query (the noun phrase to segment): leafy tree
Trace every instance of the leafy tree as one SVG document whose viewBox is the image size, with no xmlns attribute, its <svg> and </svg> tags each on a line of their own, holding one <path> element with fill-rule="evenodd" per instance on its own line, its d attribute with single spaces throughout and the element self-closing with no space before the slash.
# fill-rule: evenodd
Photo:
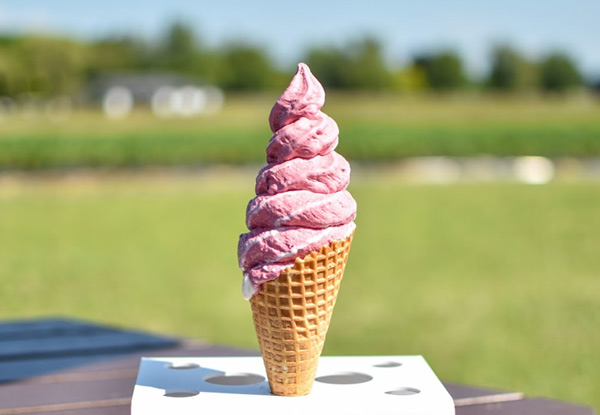
<svg viewBox="0 0 600 415">
<path fill-rule="evenodd" d="M 549 92 L 564 92 L 581 84 L 582 79 L 573 60 L 565 54 L 559 53 L 554 53 L 547 56 L 540 64 L 540 82 L 543 90 Z"/>
<path fill-rule="evenodd" d="M 241 43 L 234 43 L 225 47 L 220 54 L 220 69 L 217 75 L 217 81 L 218 85 L 226 89 L 233 90 L 263 90 L 272 87 L 277 78 L 272 65 L 269 59 L 262 49 L 249 45 Z"/>
<path fill-rule="evenodd" d="M 175 21 L 166 31 L 159 47 L 154 54 L 151 54 L 151 67 L 155 69 L 162 69 L 171 72 L 182 73 L 192 78 L 196 78 L 203 81 L 217 83 L 220 78 L 222 67 L 220 62 L 221 52 L 219 49 L 213 50 L 206 48 L 201 40 L 190 25 L 180 21 Z"/>
<path fill-rule="evenodd" d="M 415 59 L 415 65 L 423 69 L 428 84 L 433 90 L 442 91 L 455 90 L 465 85 L 466 78 L 464 73 L 461 59 L 459 55 L 452 51 L 443 51 L 437 54 L 420 56 Z"/>
<path fill-rule="evenodd" d="M 17 96 L 28 92 L 43 96 L 75 93 L 88 81 L 105 72 L 123 72 L 164 71 L 178 73 L 212 82 L 229 90 L 260 90 L 285 87 L 290 74 L 283 76 L 274 67 L 269 57 L 263 49 L 242 42 L 232 43 L 216 49 L 205 48 L 190 25 L 175 21 L 165 32 L 159 42 L 152 43 L 133 36 L 108 37 L 94 42 L 84 43 L 67 39 L 39 36 L 0 36 L 0 95 Z M 427 88 L 442 91 L 459 89 L 467 84 L 460 56 L 451 50 L 418 56 L 413 63 L 392 73 L 386 67 L 383 57 L 383 45 L 374 37 L 365 37 L 341 46 L 327 46 L 310 49 L 305 59 L 315 74 L 326 87 L 331 89 L 372 90 L 392 89 L 407 90 L 421 90 Z M 502 45 L 493 49 L 491 67 L 485 85 L 496 90 L 513 91 L 534 87 L 549 91 L 565 91 L 582 83 L 582 78 L 574 62 L 565 54 L 553 53 L 537 64 L 529 62 L 508 45 Z"/>
<path fill-rule="evenodd" d="M 516 51 L 507 46 L 499 46 L 493 52 L 492 65 L 488 80 L 488 85 L 494 89 L 505 90 L 514 90 L 518 88 L 519 80 L 519 68 L 522 60 Z"/>
<path fill-rule="evenodd" d="M 332 47 L 327 47 L 323 48 L 314 48 L 309 51 L 306 60 L 312 71 L 326 88 L 337 89 L 347 88 L 350 83 L 348 72 L 350 64 L 348 56 L 340 49 Z"/>
<path fill-rule="evenodd" d="M 195 35 L 193 29 L 184 23 L 180 22 L 174 22 L 168 29 L 164 39 L 160 56 L 165 67 L 173 70 L 189 72 L 193 68 L 198 52 Z"/>
<path fill-rule="evenodd" d="M 17 83 L 16 78 L 23 77 L 23 68 L 20 67 L 20 63 L 16 56 L 15 52 L 17 49 L 14 45 L 18 43 L 18 38 L 13 36 L 3 35 L 0 34 L 0 97 L 5 96 L 15 96 L 21 89 Z"/>
<path fill-rule="evenodd" d="M 379 90 L 387 88 L 391 86 L 391 76 L 384 63 L 381 44 L 374 38 L 368 37 L 356 42 L 350 44 L 347 50 L 351 62 L 349 76 L 350 74 L 349 87 L 360 89 Z"/>
<path fill-rule="evenodd" d="M 397 90 L 404 91 L 409 91 L 413 92 L 418 91 L 420 92 L 428 88 L 428 83 L 423 68 L 413 64 L 411 64 L 393 73 L 392 78 L 392 87 Z"/>
<path fill-rule="evenodd" d="M 84 70 L 87 59 L 87 49 L 84 45 L 70 40 L 37 36 L 28 36 L 20 39 L 15 45 L 14 57 L 18 61 L 17 66 L 23 69 L 22 73 L 14 74 L 17 83 L 22 90 L 18 92 L 34 93 L 40 95 L 70 94 L 76 91 L 84 84 Z"/>
<path fill-rule="evenodd" d="M 529 62 L 510 46 L 504 45 L 495 48 L 492 53 L 491 69 L 487 79 L 487 86 L 498 91 L 509 91 L 514 92 L 519 90 L 530 89 L 536 87 L 538 75 L 536 66 Z"/>
<path fill-rule="evenodd" d="M 9 50 L 4 50 L 0 49 L 0 96 L 14 96 L 18 92 L 19 88 L 16 81 L 16 74 L 20 72 L 18 68 L 18 63 Z"/>
<path fill-rule="evenodd" d="M 87 73 L 88 77 L 92 79 L 101 73 L 110 72 L 133 71 L 142 71 L 151 69 L 157 65 L 154 61 L 150 49 L 147 44 L 138 39 L 126 36 L 127 37 L 111 37 L 102 39 L 93 43 L 89 46 L 90 50 Z"/>
<path fill-rule="evenodd" d="M 374 38 L 368 37 L 350 43 L 343 48 L 330 47 L 313 49 L 308 52 L 307 62 L 322 83 L 327 87 L 341 89 L 355 89 L 378 90 L 390 87 L 392 83 L 392 78 L 383 61 L 381 44 Z"/>
</svg>

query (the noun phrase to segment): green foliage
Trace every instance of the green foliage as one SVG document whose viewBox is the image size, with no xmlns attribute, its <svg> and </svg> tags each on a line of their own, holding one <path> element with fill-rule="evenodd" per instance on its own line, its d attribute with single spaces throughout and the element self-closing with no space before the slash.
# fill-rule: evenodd
<svg viewBox="0 0 600 415">
<path fill-rule="evenodd" d="M 312 71 L 318 78 L 325 88 L 332 89 L 344 89 L 349 83 L 347 70 L 349 65 L 348 58 L 342 50 L 332 47 L 326 47 L 322 48 L 316 48 L 309 51 L 306 58 L 306 62 L 310 67 Z"/>
<path fill-rule="evenodd" d="M 456 90 L 465 85 L 466 77 L 464 73 L 461 59 L 459 55 L 452 51 L 443 51 L 432 55 L 427 55 L 417 58 L 416 65 L 423 68 L 428 84 L 433 90 L 442 91 Z"/>
<path fill-rule="evenodd" d="M 393 89 L 408 92 L 422 92 L 428 89 L 428 84 L 424 69 L 416 65 L 412 64 L 393 74 L 392 81 Z"/>
<path fill-rule="evenodd" d="M 167 140 L 161 133 L 127 134 L 119 134 L 113 137 L 101 139 L 87 139 L 83 137 L 64 137 L 51 135 L 43 138 L 23 137 L 0 139 L 0 168 L 35 169 L 87 167 L 113 167 L 164 166 L 223 163 L 234 164 L 259 161 L 263 156 L 263 151 L 258 143 L 265 139 L 259 130 L 247 132 L 238 129 L 207 132 L 201 135 L 193 134 L 174 134 Z"/>
<path fill-rule="evenodd" d="M 507 47 L 499 47 L 494 50 L 493 57 L 492 67 L 488 82 L 491 87 L 494 88 L 504 90 L 513 90 L 517 88 L 518 84 L 520 57 L 515 51 Z"/>
<path fill-rule="evenodd" d="M 18 74 L 22 72 L 18 61 L 11 50 L 4 49 L 0 49 L 0 96 L 15 96 L 24 88 L 19 84 L 24 83 L 22 79 Z"/>
<path fill-rule="evenodd" d="M 540 80 L 542 89 L 548 92 L 564 92 L 581 84 L 581 77 L 572 59 L 566 55 L 561 53 L 555 53 L 546 57 L 540 64 Z"/>
<path fill-rule="evenodd" d="M 487 85 L 491 88 L 495 90 L 507 92 L 514 92 L 520 90 L 532 89 L 537 85 L 537 69 L 515 50 L 509 46 L 504 45 L 496 47 L 493 52 L 492 65 L 487 81 Z"/>
<path fill-rule="evenodd" d="M 193 68 L 195 60 L 198 54 L 198 48 L 196 42 L 196 37 L 192 28 L 180 22 L 175 22 L 169 28 L 166 34 L 159 54 L 163 61 L 164 66 L 168 69 L 177 71 L 188 72 Z"/>
<path fill-rule="evenodd" d="M 142 72 L 151 68 L 154 66 L 153 58 L 146 44 L 133 37 L 125 37 L 121 36 L 102 39 L 90 44 L 89 58 L 86 67 L 86 76 L 87 80 L 92 81 L 105 74 L 127 72 Z"/>
<path fill-rule="evenodd" d="M 339 89 L 370 90 L 383 90 L 389 88 L 392 84 L 391 74 L 384 64 L 381 44 L 374 38 L 369 37 L 353 42 L 342 48 L 329 47 L 312 49 L 308 52 L 306 61 L 314 73 L 326 88 Z"/>
<path fill-rule="evenodd" d="M 76 94 L 89 82 L 107 73 L 124 72 L 134 73 L 153 72 L 177 73 L 207 82 L 231 91 L 249 91 L 277 89 L 285 87 L 291 73 L 281 73 L 264 48 L 242 41 L 236 41 L 211 49 L 204 45 L 192 26 L 182 21 L 175 21 L 166 28 L 160 39 L 152 42 L 132 35 L 109 37 L 86 43 L 57 38 L 38 36 L 0 36 L 0 95 L 16 98 L 24 93 L 47 97 L 60 94 Z M 370 35 L 347 42 L 344 46 L 324 46 L 308 49 L 304 59 L 327 89 L 337 89 L 377 91 L 397 90 L 408 91 L 452 91 L 467 87 L 470 83 L 465 74 L 460 56 L 454 50 L 422 55 L 406 67 L 388 68 L 384 61 L 383 43 Z M 484 83 L 494 89 L 504 91 L 517 91 L 534 87 L 549 91 L 564 91 L 582 82 L 574 61 L 562 54 L 548 56 L 540 65 L 541 77 L 539 81 L 536 65 L 525 60 L 508 45 L 494 49 L 491 73 Z"/>
<path fill-rule="evenodd" d="M 50 96 L 75 93 L 83 86 L 85 69 L 88 56 L 86 46 L 68 39 L 52 38 L 37 36 L 27 36 L 25 37 L 17 38 L 10 42 L 6 41 L 0 44 L 0 95 L 16 96 L 23 93 L 35 94 L 39 96 Z"/>
<path fill-rule="evenodd" d="M 220 66 L 220 70 L 217 75 L 217 84 L 228 90 L 252 91 L 261 90 L 272 88 L 276 84 L 275 73 L 269 60 L 260 48 L 241 43 L 235 43 L 227 46 L 221 51 L 219 60 Z"/>
<path fill-rule="evenodd" d="M 487 99 L 474 102 L 444 102 L 442 97 L 420 101 L 390 94 L 360 95 L 329 93 L 324 110 L 340 124 L 341 134 L 339 152 L 350 159 L 375 161 L 394 160 L 414 156 L 470 156 L 486 154 L 498 156 L 537 155 L 552 157 L 581 157 L 600 156 L 600 125 L 597 121 L 597 106 L 583 107 L 543 101 L 520 104 L 511 101 Z M 145 112 L 134 113 L 129 119 L 114 123 L 107 122 L 100 113 L 86 114 L 75 113 L 68 124 L 26 120 L 13 116 L 0 124 L 0 169 L 40 169 L 94 166 L 105 167 L 119 167 L 263 163 L 265 158 L 264 150 L 271 134 L 267 126 L 266 118 L 277 93 L 266 96 L 246 95 L 229 98 L 223 112 L 212 117 L 169 120 L 158 119 Z M 575 107 L 578 115 L 572 115 Z"/>
<path fill-rule="evenodd" d="M 348 88 L 371 90 L 383 90 L 388 88 L 391 83 L 391 79 L 390 74 L 384 63 L 382 45 L 374 38 L 369 37 L 353 43 L 348 47 L 348 53 L 350 58 L 349 77 Z"/>
</svg>

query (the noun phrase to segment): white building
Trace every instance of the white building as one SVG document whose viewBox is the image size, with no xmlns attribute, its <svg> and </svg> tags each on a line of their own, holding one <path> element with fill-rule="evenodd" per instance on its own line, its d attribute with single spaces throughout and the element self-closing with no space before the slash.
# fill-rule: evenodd
<svg viewBox="0 0 600 415">
<path fill-rule="evenodd" d="M 117 119 L 127 117 L 136 105 L 148 105 L 154 114 L 159 117 L 188 117 L 213 114 L 220 111 L 224 103 L 224 94 L 220 89 L 209 85 L 199 85 L 184 77 L 165 74 L 135 74 L 119 75 L 115 74 L 102 77 L 91 85 L 92 96 L 99 101 L 106 116 L 112 119 Z"/>
</svg>

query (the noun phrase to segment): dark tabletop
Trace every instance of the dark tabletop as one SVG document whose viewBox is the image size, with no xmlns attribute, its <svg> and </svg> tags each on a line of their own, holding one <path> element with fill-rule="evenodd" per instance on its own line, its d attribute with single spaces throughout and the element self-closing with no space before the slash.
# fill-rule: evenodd
<svg viewBox="0 0 600 415">
<path fill-rule="evenodd" d="M 257 356 L 256 351 L 171 338 L 133 330 L 126 330 L 73 320 L 61 319 L 43 319 L 45 320 L 13 321 L 0 323 L 0 415 L 16 414 L 57 415 L 125 415 L 130 413 L 130 404 L 141 356 L 167 357 L 184 356 L 208 357 L 213 356 Z M 445 386 L 454 399 L 457 415 L 592 415 L 596 413 L 590 408 L 543 398 L 525 397 L 520 393 L 443 382 Z"/>
</svg>

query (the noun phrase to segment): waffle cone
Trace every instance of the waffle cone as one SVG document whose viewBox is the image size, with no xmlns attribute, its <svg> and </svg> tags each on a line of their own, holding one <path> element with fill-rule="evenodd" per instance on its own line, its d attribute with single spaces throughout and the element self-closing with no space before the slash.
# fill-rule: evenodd
<svg viewBox="0 0 600 415">
<path fill-rule="evenodd" d="M 284 396 L 297 396 L 309 394 L 315 378 L 318 362 L 323 346 L 354 234 L 341 241 L 335 241 L 302 258 L 297 258 L 294 266 L 284 270 L 277 279 L 263 283 L 259 292 L 252 296 L 250 300 L 255 328 L 270 387 L 273 394 Z"/>
</svg>

